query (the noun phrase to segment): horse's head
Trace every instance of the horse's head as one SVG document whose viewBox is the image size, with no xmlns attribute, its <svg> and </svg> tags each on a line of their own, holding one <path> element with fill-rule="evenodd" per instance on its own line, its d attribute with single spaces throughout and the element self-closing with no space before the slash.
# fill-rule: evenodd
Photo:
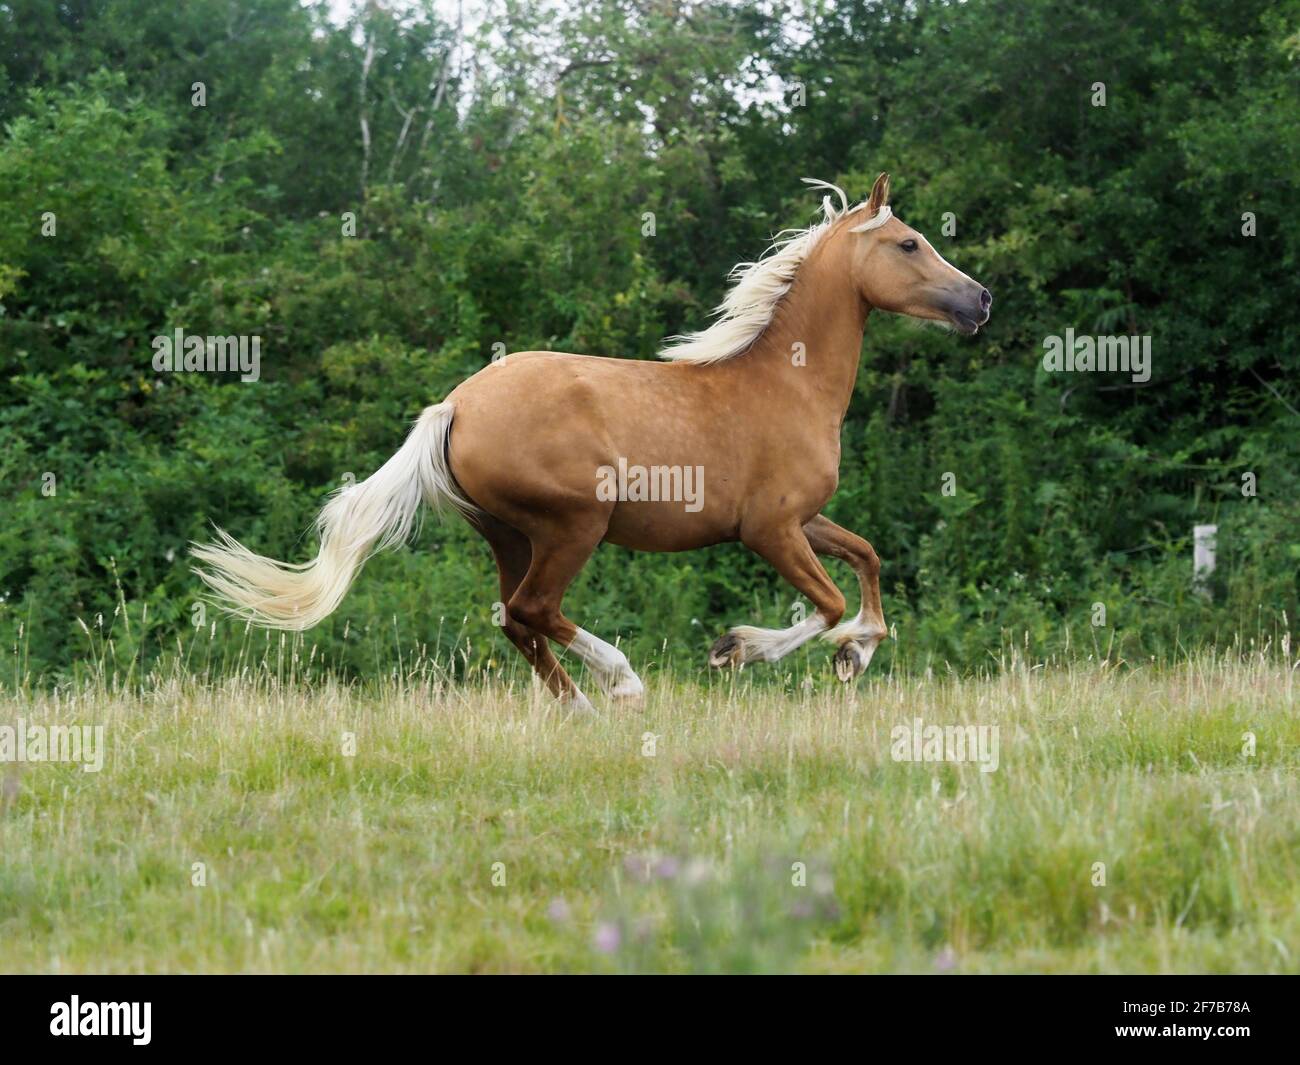
<svg viewBox="0 0 1300 1065">
<path fill-rule="evenodd" d="M 870 220 L 861 224 L 848 223 L 854 241 L 852 256 L 854 282 L 869 306 L 890 312 L 947 323 L 966 334 L 973 334 L 988 320 L 992 299 L 987 289 L 942 258 L 924 236 L 897 219 L 888 208 L 889 176 L 883 173 L 876 180 L 869 199 L 861 213 Z"/>
</svg>

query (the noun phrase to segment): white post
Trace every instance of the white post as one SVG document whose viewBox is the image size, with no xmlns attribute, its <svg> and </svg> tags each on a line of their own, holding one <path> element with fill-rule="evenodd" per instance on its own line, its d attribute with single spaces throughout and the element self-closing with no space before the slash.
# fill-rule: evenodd
<svg viewBox="0 0 1300 1065">
<path fill-rule="evenodd" d="M 1209 579 L 1216 567 L 1216 549 L 1217 525 L 1195 525 L 1194 530 L 1194 565 L 1193 582 L 1195 590 L 1202 595 L 1210 596 Z"/>
</svg>

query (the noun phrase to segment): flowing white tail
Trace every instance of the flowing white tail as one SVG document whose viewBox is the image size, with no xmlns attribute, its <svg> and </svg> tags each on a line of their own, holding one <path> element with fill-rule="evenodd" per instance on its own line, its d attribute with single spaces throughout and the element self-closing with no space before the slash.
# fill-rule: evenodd
<svg viewBox="0 0 1300 1065">
<path fill-rule="evenodd" d="M 453 416 L 452 403 L 442 403 L 424 409 L 399 451 L 366 481 L 337 491 L 316 519 L 321 542 L 316 559 L 302 564 L 283 563 L 253 553 L 221 529 L 216 530 L 219 543 L 192 546 L 192 554 L 211 569 L 194 569 L 231 612 L 266 627 L 300 630 L 314 626 L 337 608 L 356 574 L 371 554 L 403 543 L 414 530 L 423 501 L 438 509 L 447 502 L 468 517 L 476 508 L 460 494 L 447 463 L 447 444 Z"/>
</svg>

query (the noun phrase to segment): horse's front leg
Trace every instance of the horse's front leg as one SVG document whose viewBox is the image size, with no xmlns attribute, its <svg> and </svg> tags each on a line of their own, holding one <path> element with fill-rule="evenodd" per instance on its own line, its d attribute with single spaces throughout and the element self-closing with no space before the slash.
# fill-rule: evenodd
<svg viewBox="0 0 1300 1065">
<path fill-rule="evenodd" d="M 802 527 L 803 531 L 816 554 L 843 560 L 851 566 L 858 577 L 861 589 L 861 606 L 857 615 L 825 633 L 823 638 L 837 644 L 839 648 L 835 656 L 835 670 L 841 681 L 848 682 L 865 672 L 878 645 L 889 633 L 883 616 L 879 584 L 880 561 L 871 543 L 820 515 Z"/>
<path fill-rule="evenodd" d="M 776 661 L 837 623 L 845 610 L 845 598 L 825 571 L 803 531 L 797 525 L 763 530 L 744 538 L 745 545 L 771 563 L 778 573 L 813 604 L 816 612 L 795 625 L 785 629 L 767 629 L 750 626 L 738 626 L 731 629 L 715 643 L 710 652 L 709 662 L 712 667 L 736 666 L 755 661 Z"/>
</svg>

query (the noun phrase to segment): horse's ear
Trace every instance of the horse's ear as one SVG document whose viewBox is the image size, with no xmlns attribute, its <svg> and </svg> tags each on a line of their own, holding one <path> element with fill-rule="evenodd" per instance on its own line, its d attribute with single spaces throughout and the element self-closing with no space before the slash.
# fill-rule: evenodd
<svg viewBox="0 0 1300 1065">
<path fill-rule="evenodd" d="M 874 214 L 882 207 L 888 204 L 890 180 L 889 174 L 882 172 L 875 181 L 868 202 L 868 209 Z"/>
</svg>

